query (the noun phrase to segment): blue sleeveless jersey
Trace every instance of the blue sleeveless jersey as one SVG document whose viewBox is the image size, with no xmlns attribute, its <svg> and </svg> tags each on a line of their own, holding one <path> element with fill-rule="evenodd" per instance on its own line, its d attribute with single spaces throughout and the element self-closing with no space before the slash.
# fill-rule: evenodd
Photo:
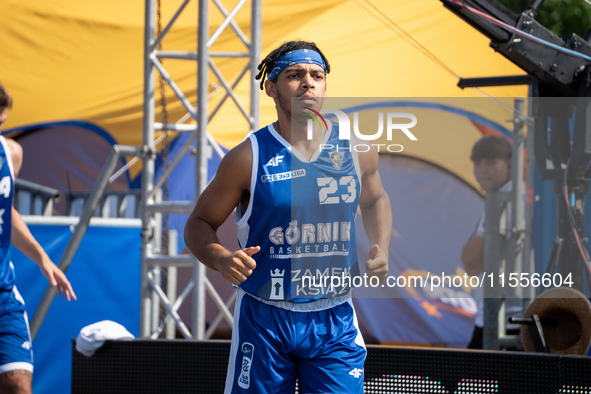
<svg viewBox="0 0 591 394">
<path fill-rule="evenodd" d="M 15 287 L 15 275 L 10 253 L 12 207 L 14 184 L 14 174 L 12 166 L 12 160 L 4 137 L 0 137 L 0 244 L 0 314 L 18 311 L 25 311 L 24 302 Z"/>
<path fill-rule="evenodd" d="M 261 299 L 276 302 L 304 303 L 318 300 L 349 296 L 353 276 L 359 275 L 355 233 L 355 220 L 361 188 L 359 164 L 357 154 L 351 147 L 349 140 L 338 140 L 338 125 L 329 122 L 329 128 L 321 144 L 309 161 L 304 158 L 269 125 L 250 136 L 253 155 L 250 201 L 246 212 L 238 205 L 236 219 L 240 247 L 260 246 L 261 250 L 252 257 L 258 265 L 240 287 L 248 293 Z"/>
</svg>

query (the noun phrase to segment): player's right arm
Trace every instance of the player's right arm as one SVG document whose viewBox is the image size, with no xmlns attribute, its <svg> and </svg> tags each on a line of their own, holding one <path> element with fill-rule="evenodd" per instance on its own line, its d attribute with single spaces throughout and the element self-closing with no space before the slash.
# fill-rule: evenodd
<svg viewBox="0 0 591 394">
<path fill-rule="evenodd" d="M 16 209 L 12 205 L 11 218 L 11 223 L 12 227 L 11 236 L 11 243 L 15 247 L 38 265 L 43 275 L 48 279 L 52 286 L 57 287 L 57 292 L 60 298 L 65 294 L 67 300 L 77 299 L 72 287 L 64 272 L 56 266 L 41 246 L 33 236 L 24 220 Z M 23 164 L 23 152 L 22 148 L 16 141 L 7 138 L 5 140 L 11 155 L 15 180 Z"/>
<path fill-rule="evenodd" d="M 200 196 L 193 211 L 187 221 L 184 232 L 185 243 L 198 260 L 210 268 L 220 272 L 223 278 L 232 284 L 239 285 L 251 274 L 256 265 L 251 256 L 261 249 L 257 246 L 231 252 L 222 245 L 217 236 L 216 232 L 241 201 L 248 201 L 250 193 L 250 184 L 253 158 L 250 140 L 246 140 L 229 152 L 221 161 L 214 178 Z"/>
</svg>

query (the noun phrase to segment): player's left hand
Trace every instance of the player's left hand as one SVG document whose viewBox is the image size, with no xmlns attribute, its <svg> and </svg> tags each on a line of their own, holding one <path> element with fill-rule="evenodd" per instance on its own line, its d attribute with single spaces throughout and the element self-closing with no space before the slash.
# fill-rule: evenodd
<svg viewBox="0 0 591 394">
<path fill-rule="evenodd" d="M 388 272 L 388 257 L 384 251 L 375 243 L 369 250 L 369 259 L 366 263 L 366 274 L 370 277 L 378 277 L 380 282 L 382 282 L 386 279 Z"/>
<path fill-rule="evenodd" d="M 62 292 L 65 296 L 68 302 L 72 300 L 72 299 L 77 300 L 77 298 L 70 283 L 63 272 L 50 260 L 49 261 L 45 261 L 40 265 L 40 269 L 44 276 L 48 279 L 52 286 L 57 287 L 57 292 L 60 298 L 62 298 Z"/>
</svg>

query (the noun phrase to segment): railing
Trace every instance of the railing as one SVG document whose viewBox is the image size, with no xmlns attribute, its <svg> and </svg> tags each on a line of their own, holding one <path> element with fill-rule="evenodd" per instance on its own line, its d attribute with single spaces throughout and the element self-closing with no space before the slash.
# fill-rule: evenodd
<svg viewBox="0 0 591 394">
<path fill-rule="evenodd" d="M 141 189 L 132 189 L 128 190 L 106 190 L 100 199 L 93 215 L 95 217 L 139 218 L 141 206 Z M 89 197 L 91 193 L 90 191 L 70 191 L 66 197 L 66 215 L 71 216 L 80 216 L 85 202 Z"/>
<path fill-rule="evenodd" d="M 25 215 L 36 215 L 51 216 L 53 213 L 53 203 L 59 201 L 60 195 L 59 190 L 54 189 L 28 181 L 20 179 L 16 179 L 15 185 L 14 204 L 15 207 L 18 212 Z"/>
<path fill-rule="evenodd" d="M 61 199 L 61 194 L 59 190 L 21 179 L 17 179 L 15 185 L 14 206 L 21 215 L 42 216 L 51 216 L 55 215 L 54 206 Z M 106 190 L 99 201 L 94 213 L 92 217 L 115 218 L 139 218 L 141 205 L 141 189 L 131 189 L 129 190 Z M 91 191 L 71 191 L 66 194 L 65 209 L 64 215 L 77 217 L 82 214 L 84 203 L 91 196 Z"/>
</svg>

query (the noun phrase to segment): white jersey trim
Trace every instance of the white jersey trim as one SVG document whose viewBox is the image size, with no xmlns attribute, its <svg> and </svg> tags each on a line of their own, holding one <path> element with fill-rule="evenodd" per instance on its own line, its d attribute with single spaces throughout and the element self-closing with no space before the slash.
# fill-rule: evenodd
<svg viewBox="0 0 591 394">
<path fill-rule="evenodd" d="M 359 161 L 358 152 L 353 149 L 352 148 L 352 152 L 351 152 L 354 165 L 359 181 L 360 189 L 360 193 L 361 191 L 362 184 L 361 180 L 362 178 L 361 174 L 360 165 Z"/>
<path fill-rule="evenodd" d="M 296 149 L 292 149 L 291 144 L 286 141 L 276 130 L 272 124 L 269 125 L 268 128 L 272 136 L 276 139 L 289 150 L 292 155 L 296 157 L 301 161 L 305 163 L 311 163 L 315 161 L 318 157 L 320 153 L 320 144 L 326 144 L 331 134 L 332 130 L 332 122 L 327 123 L 330 124 L 329 129 L 325 133 L 322 140 L 319 145 L 318 148 L 309 160 L 305 159 L 301 153 Z"/>
<path fill-rule="evenodd" d="M 272 123 L 267 126 L 267 127 L 272 136 L 276 139 L 283 145 L 291 152 L 292 146 L 277 132 Z"/>
<path fill-rule="evenodd" d="M 239 327 L 239 323 L 241 312 L 241 303 L 245 293 L 244 291 L 240 292 L 241 289 L 238 289 L 237 297 L 235 302 L 235 306 L 234 315 L 230 354 L 228 364 L 226 381 L 224 394 L 228 394 L 232 393 L 234 383 L 236 363 L 236 359 L 238 352 L 240 348 Z"/>
<path fill-rule="evenodd" d="M 31 363 L 23 362 L 11 362 L 13 363 L 9 363 L 2 365 L 0 365 L 0 374 L 11 371 L 16 370 L 26 370 L 31 372 L 32 374 L 33 370 L 33 366 Z"/>
<path fill-rule="evenodd" d="M 239 287 L 238 290 L 238 297 L 242 298 L 243 294 L 245 294 L 263 303 L 294 312 L 309 312 L 320 311 L 332 308 L 342 304 L 350 300 L 350 293 L 346 296 L 341 297 L 325 298 L 310 302 L 298 303 L 283 301 L 272 301 L 263 299 L 246 292 L 246 291 Z"/>
<path fill-rule="evenodd" d="M 30 332 L 30 328 L 28 318 L 27 312 L 25 310 L 23 313 L 25 324 L 26 322 L 27 331 L 29 339 L 29 341 L 32 345 L 33 340 L 32 340 Z"/>
<path fill-rule="evenodd" d="M 10 151 L 5 138 L 2 136 L 0 136 L 0 142 L 2 145 L 4 149 L 10 171 L 13 181 L 14 183 L 15 179 L 15 175 L 14 172 L 13 163 Z"/>
<path fill-rule="evenodd" d="M 24 299 L 23 298 L 18 290 L 16 285 L 14 285 L 12 289 L 13 294 L 16 300 L 20 302 L 21 304 L 25 305 Z M 12 264 L 11 262 L 11 267 L 14 271 L 14 267 L 13 269 Z"/>
<path fill-rule="evenodd" d="M 357 335 L 355 341 L 356 344 L 366 349 L 365 343 L 363 337 L 359 328 L 358 321 L 356 314 L 355 308 L 353 304 L 352 299 L 349 299 L 348 301 L 353 311 L 353 315 L 354 325 L 357 330 Z"/>
<path fill-rule="evenodd" d="M 244 248 L 248 237 L 249 230 L 248 221 L 251 215 L 254 201 L 254 197 L 257 181 L 259 157 L 259 151 L 258 142 L 255 134 L 251 134 L 248 138 L 250 139 L 253 158 L 251 171 L 250 194 L 250 200 L 246 211 L 242 217 L 240 217 L 240 212 L 242 208 L 242 203 L 239 204 L 236 210 L 235 218 L 235 222 L 238 228 L 238 239 L 241 247 Z"/>
<path fill-rule="evenodd" d="M 361 193 L 363 186 L 362 177 L 362 173 L 360 168 L 359 157 L 358 153 L 354 148 L 354 146 L 356 141 L 353 136 L 350 140 L 351 155 L 356 173 L 359 181 L 359 195 L 361 195 Z M 359 207 L 358 210 L 359 212 Z"/>
</svg>

